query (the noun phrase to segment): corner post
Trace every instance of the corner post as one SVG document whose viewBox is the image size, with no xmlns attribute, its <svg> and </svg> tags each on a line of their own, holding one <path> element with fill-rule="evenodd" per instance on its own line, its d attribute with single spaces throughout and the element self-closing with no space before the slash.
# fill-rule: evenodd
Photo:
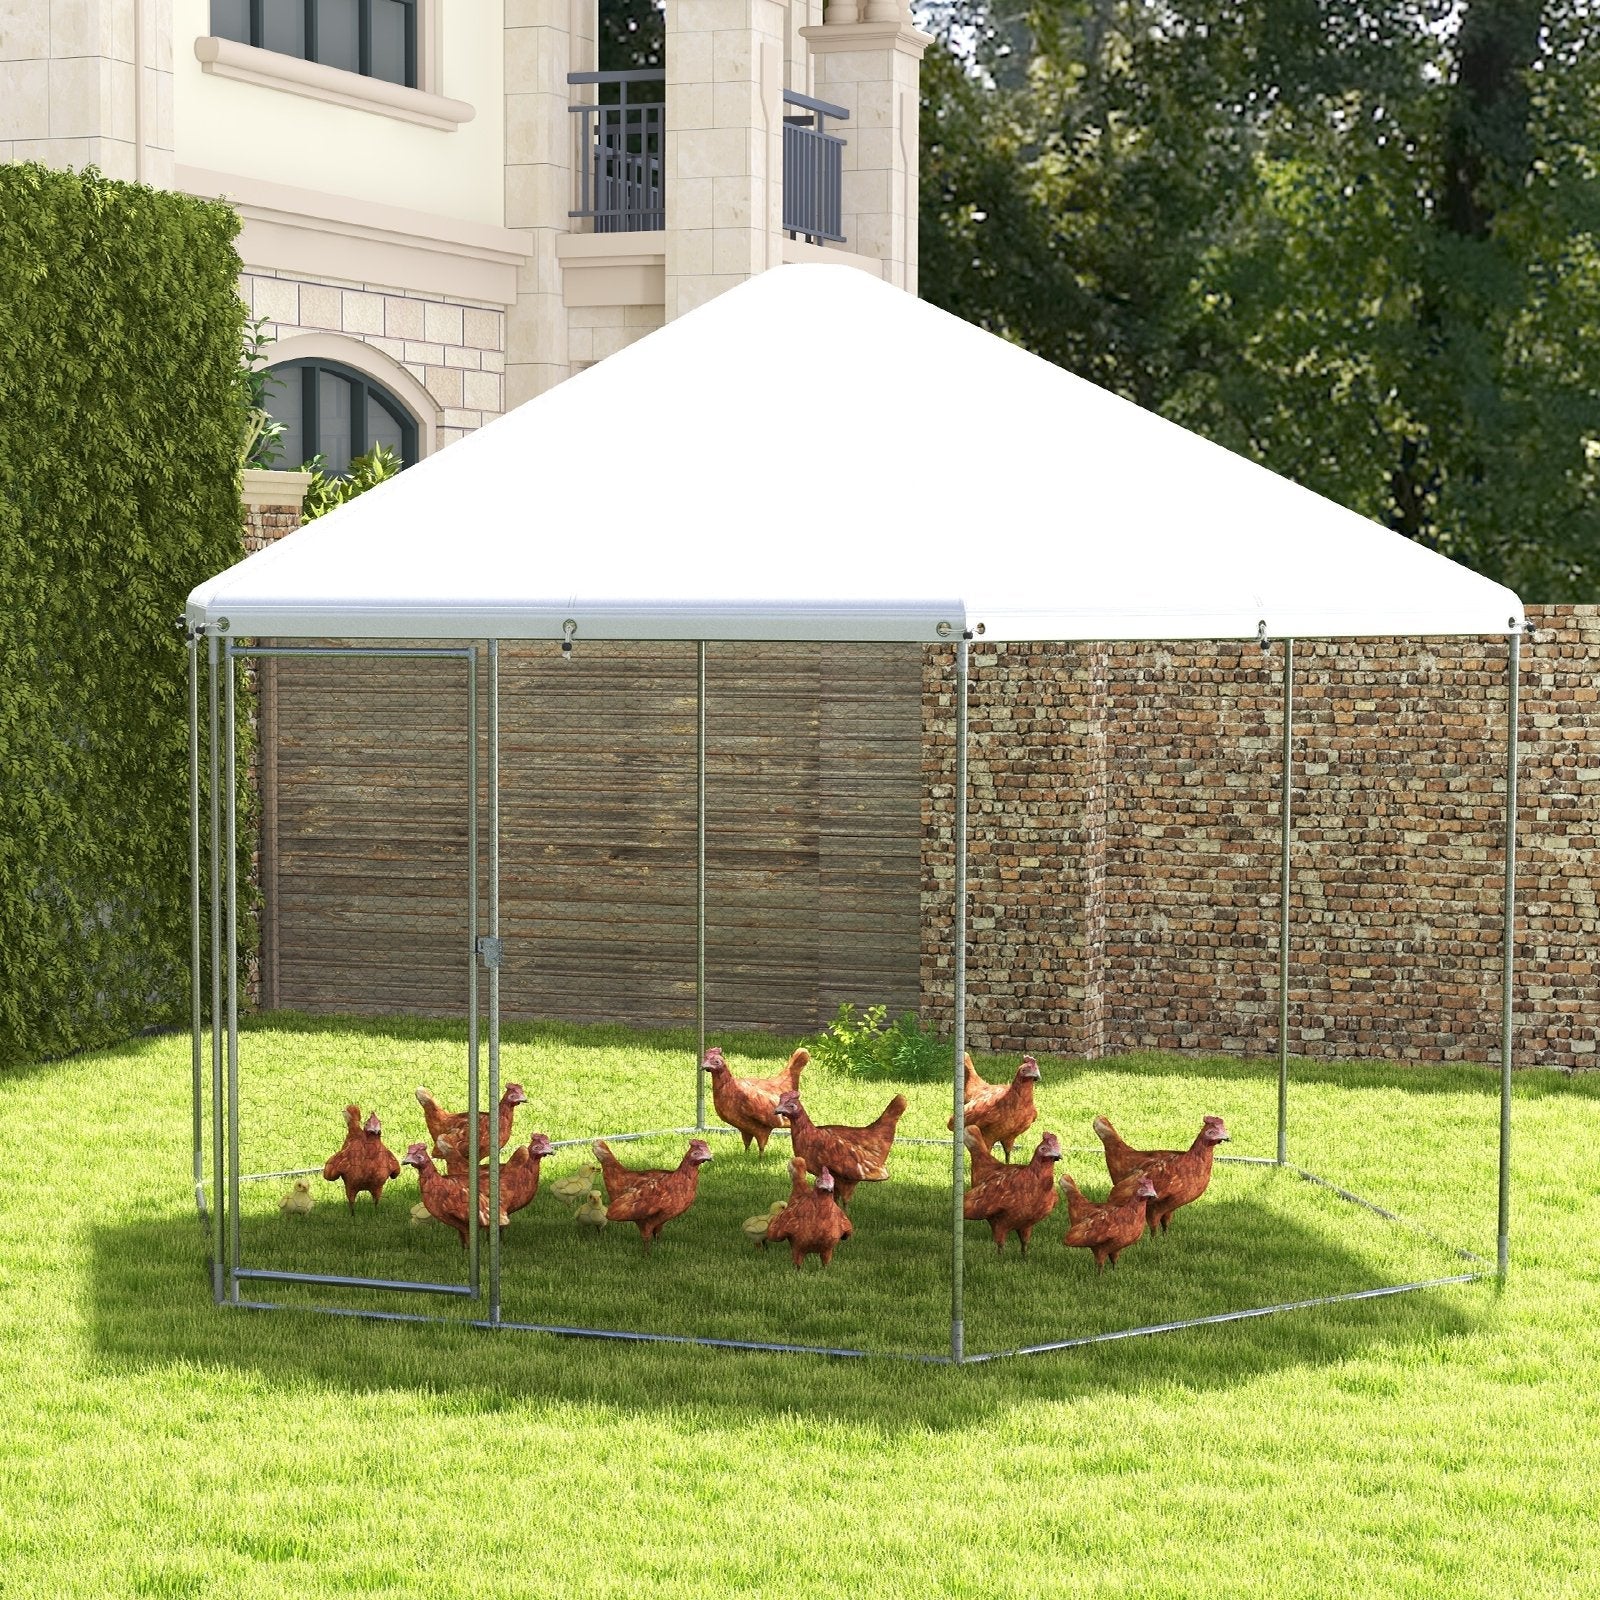
<svg viewBox="0 0 1600 1600">
<path fill-rule="evenodd" d="M 969 635 L 964 632 L 956 647 L 955 670 L 955 775 L 953 947 L 953 1091 L 951 1179 L 952 1227 L 952 1298 L 950 1344 L 952 1361 L 959 1365 L 964 1359 L 964 1130 L 966 1027 L 967 843 L 967 784 Z"/>
<path fill-rule="evenodd" d="M 1513 630 L 1508 638 L 1506 760 L 1506 797 L 1503 910 L 1500 1128 L 1498 1162 L 1498 1221 L 1497 1264 L 1500 1280 L 1505 1281 L 1509 1267 L 1511 1113 L 1515 934 L 1518 722 L 1521 635 Z"/>
<path fill-rule="evenodd" d="M 238 956 L 237 721 L 236 670 L 233 640 L 229 638 L 225 656 L 226 884 L 228 1188 L 229 1236 L 229 1300 L 236 1305 L 239 1300 L 239 1272 L 241 1256 L 238 1034 Z"/>
<path fill-rule="evenodd" d="M 488 640 L 488 908 L 489 934 L 495 954 L 489 969 L 488 997 L 489 1137 L 488 1213 L 489 1235 L 489 1322 L 498 1326 L 501 1317 L 500 1252 L 500 1144 L 498 1131 L 500 1088 L 500 845 L 498 639 Z"/>
<path fill-rule="evenodd" d="M 469 1125 L 469 1159 L 476 1163 L 476 1124 L 480 1055 L 480 1001 L 478 976 L 480 921 L 478 889 L 481 864 L 478 832 L 479 810 L 478 740 L 480 735 L 478 703 L 478 651 L 475 643 L 468 654 L 467 710 L 468 718 L 467 781 L 468 915 L 468 1036 L 467 1089 Z M 479 1293 L 480 1279 L 476 1213 L 469 1207 L 469 1287 L 474 1297 Z"/>
<path fill-rule="evenodd" d="M 696 1010 L 697 1052 L 695 1066 L 696 1088 L 696 1128 L 702 1132 L 706 1127 L 704 1058 L 706 1051 L 706 744 L 707 722 L 706 684 L 706 642 L 702 639 L 697 646 L 698 687 L 697 692 L 697 730 L 696 781 L 697 803 L 696 933 L 697 946 Z"/>
<path fill-rule="evenodd" d="M 219 691 L 219 644 L 216 632 L 207 630 L 209 739 L 210 889 L 212 1113 L 212 1267 L 214 1300 L 220 1304 L 224 1298 L 223 1263 L 225 1251 L 224 1228 L 225 1205 L 223 1196 L 224 1148 L 223 1031 L 222 1023 L 221 806 Z"/>
<path fill-rule="evenodd" d="M 1287 1161 L 1287 1128 L 1289 996 L 1293 758 L 1294 640 L 1285 638 L 1282 691 L 1281 855 L 1280 872 L 1279 986 L 1279 1066 L 1277 1128 L 1277 1164 L 1282 1167 Z"/>
<path fill-rule="evenodd" d="M 192 1099 L 192 1171 L 197 1207 L 202 1224 L 208 1219 L 204 1184 L 203 1059 L 201 986 L 203 974 L 201 950 L 201 834 L 199 727 L 199 669 L 198 646 L 199 630 L 185 626 L 188 679 L 190 817 Z"/>
</svg>

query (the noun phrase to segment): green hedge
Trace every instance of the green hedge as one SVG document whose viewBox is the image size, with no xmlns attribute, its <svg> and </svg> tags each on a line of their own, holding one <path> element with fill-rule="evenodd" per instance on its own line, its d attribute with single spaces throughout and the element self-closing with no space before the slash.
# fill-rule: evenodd
<svg viewBox="0 0 1600 1600">
<path fill-rule="evenodd" d="M 188 1015 L 188 793 L 186 653 L 175 623 L 190 588 L 241 556 L 239 355 L 246 313 L 237 295 L 236 215 L 226 206 L 74 172 L 0 164 L 0 1068 L 84 1047 Z"/>
</svg>

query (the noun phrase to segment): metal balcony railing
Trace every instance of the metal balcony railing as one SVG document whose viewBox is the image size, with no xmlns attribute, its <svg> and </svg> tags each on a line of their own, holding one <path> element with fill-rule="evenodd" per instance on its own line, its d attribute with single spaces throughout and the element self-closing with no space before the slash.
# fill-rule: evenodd
<svg viewBox="0 0 1600 1600">
<path fill-rule="evenodd" d="M 568 74 L 569 85 L 597 85 L 600 103 L 571 105 L 575 131 L 576 203 L 569 216 L 592 219 L 594 233 L 653 231 L 665 228 L 663 169 L 664 135 L 664 100 L 659 88 L 654 99 L 636 102 L 631 96 L 642 83 L 664 84 L 664 68 L 613 72 L 584 72 Z"/>
<path fill-rule="evenodd" d="M 826 131 L 826 119 L 845 120 L 850 115 L 846 109 L 791 91 L 784 91 L 784 105 L 801 108 L 799 114 L 784 115 L 783 140 L 784 181 L 783 198 L 783 227 L 791 237 L 802 236 L 812 243 L 842 242 L 842 153 L 846 140 Z"/>
</svg>

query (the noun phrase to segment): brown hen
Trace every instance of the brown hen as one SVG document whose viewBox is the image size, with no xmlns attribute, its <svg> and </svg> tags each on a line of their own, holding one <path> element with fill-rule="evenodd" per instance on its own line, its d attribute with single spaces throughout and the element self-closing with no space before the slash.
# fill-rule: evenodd
<svg viewBox="0 0 1600 1600">
<path fill-rule="evenodd" d="M 1230 1139 L 1222 1117 L 1208 1115 L 1189 1150 L 1162 1155 L 1141 1170 L 1130 1173 L 1115 1182 L 1108 1203 L 1122 1203 L 1130 1199 L 1141 1176 L 1151 1178 L 1157 1193 L 1148 1206 L 1148 1224 L 1152 1233 L 1167 1230 L 1172 1212 L 1203 1196 L 1211 1179 L 1215 1146 Z"/>
<path fill-rule="evenodd" d="M 536 1132 L 530 1136 L 528 1144 L 517 1149 L 500 1168 L 499 1200 L 502 1212 L 509 1217 L 529 1205 L 538 1192 L 542 1158 L 554 1152 L 554 1145 L 545 1134 Z M 486 1169 L 480 1169 L 479 1179 L 480 1195 L 487 1198 L 489 1174 Z"/>
<path fill-rule="evenodd" d="M 1056 1205 L 1054 1166 L 1063 1157 L 1056 1134 L 1044 1133 L 1029 1164 L 1015 1168 L 994 1160 L 978 1131 L 968 1128 L 964 1135 L 972 1165 L 972 1186 L 964 1197 L 963 1214 L 966 1219 L 988 1221 L 997 1251 L 1002 1251 L 1008 1233 L 1018 1233 L 1022 1255 L 1026 1256 L 1032 1230 Z"/>
<path fill-rule="evenodd" d="M 467 1113 L 449 1113 L 439 1106 L 425 1087 L 416 1089 L 416 1097 L 422 1107 L 429 1134 L 434 1143 L 433 1156 L 445 1161 L 447 1173 L 464 1173 L 468 1164 L 470 1133 Z M 497 1151 L 504 1148 L 511 1135 L 515 1108 L 527 1100 L 521 1084 L 510 1082 L 503 1091 L 499 1105 Z M 480 1163 L 490 1155 L 488 1113 L 480 1112 L 478 1116 L 479 1154 Z"/>
<path fill-rule="evenodd" d="M 700 1166 L 712 1160 L 712 1153 L 704 1140 L 693 1139 L 676 1169 L 632 1175 L 638 1179 L 612 1197 L 606 1213 L 608 1221 L 631 1221 L 638 1225 L 645 1253 L 649 1253 L 652 1243 L 666 1223 L 687 1211 L 696 1197 Z M 610 1170 L 608 1166 L 608 1191 L 610 1187 Z M 597 1152 L 605 1146 L 597 1144 Z"/>
<path fill-rule="evenodd" d="M 1030 1055 L 1023 1058 L 1010 1084 L 989 1084 L 978 1075 L 968 1057 L 963 1117 L 966 1128 L 976 1128 L 985 1142 L 985 1150 L 990 1152 L 996 1143 L 1002 1144 L 1009 1163 L 1015 1142 L 1032 1124 L 1037 1117 L 1033 1086 L 1041 1076 L 1036 1059 Z M 947 1128 L 954 1128 L 954 1117 L 947 1121 Z"/>
<path fill-rule="evenodd" d="M 1088 1202 L 1077 1189 L 1070 1175 L 1065 1174 L 1061 1183 L 1062 1192 L 1067 1197 L 1071 1224 L 1063 1239 L 1064 1246 L 1088 1248 L 1093 1254 L 1099 1274 L 1107 1261 L 1115 1268 L 1119 1254 L 1138 1240 L 1144 1231 L 1147 1205 L 1156 1195 L 1155 1185 L 1148 1178 L 1136 1176 L 1129 1180 L 1133 1191 L 1126 1200 L 1098 1205 Z"/>
<path fill-rule="evenodd" d="M 833 1174 L 826 1167 L 817 1177 L 813 1188 L 806 1185 L 806 1163 L 797 1155 L 789 1163 L 793 1186 L 790 1201 L 769 1223 L 766 1236 L 767 1242 L 789 1242 L 794 1268 L 800 1269 L 807 1254 L 818 1254 L 823 1269 L 829 1265 L 838 1243 L 853 1236 L 853 1224 L 835 1200 Z"/>
<path fill-rule="evenodd" d="M 615 1200 L 629 1189 L 642 1182 L 664 1178 L 677 1169 L 630 1169 L 617 1160 L 604 1140 L 596 1140 L 591 1147 L 599 1164 L 608 1199 Z"/>
<path fill-rule="evenodd" d="M 469 1234 L 466 1184 L 464 1178 L 448 1176 L 439 1172 L 429 1155 L 425 1144 L 419 1142 L 410 1145 L 401 1163 L 417 1167 L 422 1202 L 429 1214 L 455 1230 L 463 1248 L 467 1247 Z M 481 1228 L 489 1227 L 488 1199 L 485 1187 L 480 1193 L 478 1200 L 478 1218 Z M 503 1229 L 509 1220 L 503 1205 L 497 1219 Z"/>
<path fill-rule="evenodd" d="M 907 1107 L 906 1097 L 897 1094 L 873 1123 L 863 1127 L 813 1124 L 795 1092 L 790 1091 L 779 1098 L 778 1115 L 790 1123 L 793 1149 L 814 1176 L 819 1176 L 825 1167 L 833 1174 L 837 1203 L 847 1207 L 856 1187 L 861 1181 L 885 1181 L 889 1176 L 886 1163 L 893 1144 L 897 1124 Z"/>
<path fill-rule="evenodd" d="M 810 1058 L 806 1049 L 796 1049 L 783 1073 L 765 1077 L 741 1078 L 734 1076 L 726 1064 L 720 1049 L 714 1047 L 706 1052 L 703 1068 L 711 1077 L 713 1103 L 720 1119 L 741 1133 L 745 1150 L 755 1141 L 760 1153 L 764 1154 L 771 1132 L 778 1127 L 777 1103 L 782 1093 L 798 1090 L 800 1075 Z"/>
<path fill-rule="evenodd" d="M 1123 1141 L 1110 1121 L 1102 1115 L 1094 1118 L 1092 1126 L 1103 1147 L 1108 1173 L 1113 1184 L 1157 1162 L 1164 1161 L 1182 1154 L 1182 1150 L 1172 1149 L 1143 1151 L 1134 1149 Z"/>
<path fill-rule="evenodd" d="M 343 1145 L 324 1164 L 322 1175 L 326 1181 L 343 1180 L 348 1205 L 353 1213 L 355 1197 L 361 1192 L 369 1192 L 377 1206 L 386 1182 L 399 1176 L 400 1164 L 381 1140 L 381 1122 L 375 1112 L 362 1124 L 359 1106 L 351 1105 L 345 1108 L 347 1132 Z"/>
</svg>

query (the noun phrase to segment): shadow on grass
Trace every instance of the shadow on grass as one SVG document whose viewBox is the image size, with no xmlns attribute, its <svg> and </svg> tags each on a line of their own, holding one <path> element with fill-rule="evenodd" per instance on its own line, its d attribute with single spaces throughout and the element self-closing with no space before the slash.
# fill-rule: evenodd
<svg viewBox="0 0 1600 1600">
<path fill-rule="evenodd" d="M 314 1383 L 363 1391 L 416 1388 L 469 1412 L 505 1410 L 535 1401 L 601 1405 L 625 1414 L 672 1407 L 711 1427 L 738 1415 L 795 1414 L 856 1422 L 887 1431 L 965 1426 L 995 1417 L 995 1408 L 1089 1393 L 1135 1392 L 1156 1383 L 1208 1394 L 1286 1367 L 1337 1362 L 1378 1350 L 1430 1345 L 1471 1331 L 1492 1305 L 1487 1285 L 1458 1286 L 984 1365 L 961 1372 L 886 1359 L 826 1361 L 428 1325 L 218 1309 L 211 1304 L 205 1240 L 193 1215 L 93 1230 L 88 1307 L 94 1343 L 114 1363 L 245 1369 L 285 1388 Z M 525 1251 L 506 1250 L 505 1315 L 514 1320 L 608 1325 L 735 1337 L 943 1349 L 948 1325 L 948 1256 L 929 1246 L 938 1229 L 912 1210 L 941 1197 L 902 1183 L 897 1216 L 872 1193 L 857 1200 L 858 1233 L 827 1272 L 795 1273 L 782 1253 L 703 1248 L 706 1235 L 730 1232 L 749 1199 L 734 1192 L 702 1210 L 700 1231 L 669 1232 L 648 1260 L 629 1229 L 584 1241 L 559 1209 L 518 1217 Z M 1417 1268 L 1418 1257 L 1382 1263 L 1340 1247 L 1316 1227 L 1247 1192 L 1180 1219 L 1187 1227 L 1126 1253 L 1118 1271 L 1097 1279 L 1085 1254 L 1059 1248 L 1065 1218 L 1053 1215 L 1037 1235 L 1033 1257 L 996 1256 L 983 1229 L 967 1230 L 969 1348 L 984 1349 L 1459 1272 L 1465 1264 L 1435 1258 L 1432 1271 L 1382 1271 L 1382 1266 Z M 410 1230 L 404 1205 L 374 1216 L 328 1207 L 329 1232 L 371 1221 L 366 1249 L 331 1261 L 302 1236 L 297 1246 L 314 1269 L 436 1277 L 460 1274 L 459 1248 L 443 1230 Z M 476 1302 L 368 1294 L 372 1306 L 466 1318 L 483 1314 Z"/>
</svg>

